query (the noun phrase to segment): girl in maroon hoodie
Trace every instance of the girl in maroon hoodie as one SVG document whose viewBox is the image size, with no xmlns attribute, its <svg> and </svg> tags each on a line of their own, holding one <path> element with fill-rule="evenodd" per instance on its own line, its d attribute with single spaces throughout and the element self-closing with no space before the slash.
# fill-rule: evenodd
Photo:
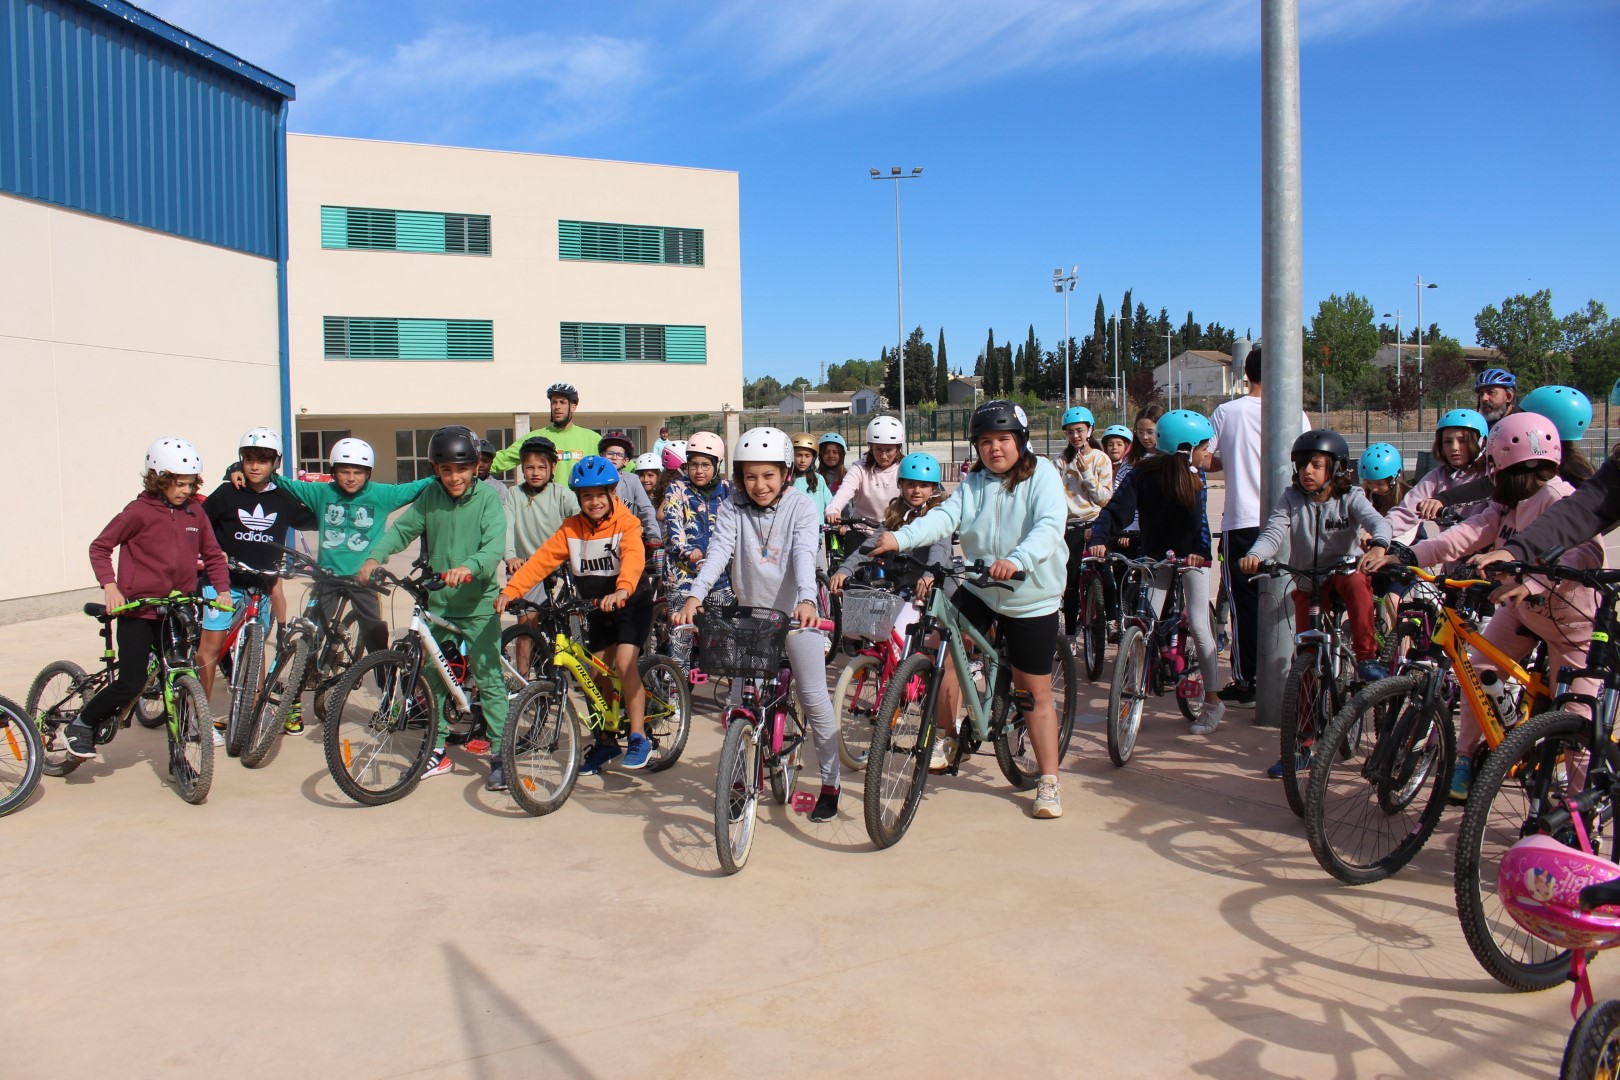
<svg viewBox="0 0 1620 1080">
<path fill-rule="evenodd" d="M 163 597 L 177 590 L 190 596 L 196 589 L 199 558 L 221 600 L 230 598 L 228 566 L 208 521 L 192 496 L 201 483 L 202 465 L 196 448 L 184 440 L 167 436 L 151 444 L 145 458 L 144 490 L 113 519 L 90 545 L 90 560 L 109 611 L 133 600 Z M 95 758 L 94 729 L 139 694 L 146 681 L 148 658 L 158 644 L 158 624 L 154 612 L 144 609 L 117 618 L 117 667 L 115 679 L 106 689 L 92 698 L 65 731 L 68 752 L 79 758 Z M 119 548 L 118 566 L 115 574 L 111 555 Z"/>
</svg>

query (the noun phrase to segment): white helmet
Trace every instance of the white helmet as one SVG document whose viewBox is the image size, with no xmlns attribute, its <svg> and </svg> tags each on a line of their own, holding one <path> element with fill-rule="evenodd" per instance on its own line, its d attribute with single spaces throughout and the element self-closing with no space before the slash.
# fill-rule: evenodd
<svg viewBox="0 0 1620 1080">
<path fill-rule="evenodd" d="M 715 458 L 717 465 L 723 462 L 725 454 L 725 443 L 721 437 L 711 432 L 699 431 L 691 434 L 686 442 L 686 451 L 688 455 L 694 452 L 704 454 Z"/>
<path fill-rule="evenodd" d="M 261 426 L 250 429 L 242 435 L 238 447 L 240 451 L 250 448 L 268 449 L 280 457 L 283 452 L 283 445 L 280 433 L 270 428 Z"/>
<path fill-rule="evenodd" d="M 649 452 L 640 455 L 634 459 L 633 471 L 637 472 L 648 471 L 659 471 L 663 468 L 660 454 Z"/>
<path fill-rule="evenodd" d="M 735 463 L 758 462 L 771 462 L 791 467 L 793 460 L 793 448 L 788 435 L 782 430 L 772 427 L 759 427 L 744 432 L 740 438 L 733 456 Z"/>
<path fill-rule="evenodd" d="M 145 468 L 150 471 L 164 472 L 176 475 L 201 475 L 202 464 L 199 452 L 189 441 L 175 437 L 161 437 L 149 446 L 145 456 Z"/>
<path fill-rule="evenodd" d="M 898 418 L 890 416 L 879 416 L 872 419 L 867 426 L 866 438 L 867 444 L 885 444 L 900 445 L 904 443 L 904 430 Z"/>
<path fill-rule="evenodd" d="M 331 450 L 331 462 L 334 468 L 339 465 L 351 465 L 364 467 L 370 469 L 375 467 L 375 457 L 373 449 L 370 444 L 358 438 L 346 437 L 334 444 Z"/>
</svg>

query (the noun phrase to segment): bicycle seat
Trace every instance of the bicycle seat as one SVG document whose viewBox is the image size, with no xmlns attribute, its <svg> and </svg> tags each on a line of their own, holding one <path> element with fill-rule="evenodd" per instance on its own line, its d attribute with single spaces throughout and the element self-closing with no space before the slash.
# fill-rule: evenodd
<svg viewBox="0 0 1620 1080">
<path fill-rule="evenodd" d="M 82 609 L 84 614 L 93 618 L 102 619 L 107 617 L 107 609 L 105 604 L 99 603 L 86 603 Z"/>
<path fill-rule="evenodd" d="M 1585 910 L 1603 906 L 1620 905 L 1620 878 L 1607 882 L 1588 886 L 1582 889 L 1579 895 L 1581 905 Z"/>
</svg>

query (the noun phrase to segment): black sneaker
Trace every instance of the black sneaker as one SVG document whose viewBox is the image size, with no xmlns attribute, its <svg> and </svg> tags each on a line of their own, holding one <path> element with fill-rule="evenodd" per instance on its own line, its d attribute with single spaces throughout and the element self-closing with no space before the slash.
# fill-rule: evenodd
<svg viewBox="0 0 1620 1080">
<path fill-rule="evenodd" d="M 98 757 L 94 744 L 94 734 L 91 727 L 76 720 L 58 729 L 58 744 L 70 755 L 81 760 L 94 760 Z"/>
<path fill-rule="evenodd" d="M 490 757 L 490 772 L 484 788 L 489 791 L 506 791 L 508 787 L 505 777 L 501 757 Z"/>
<path fill-rule="evenodd" d="M 1253 684 L 1233 680 L 1216 693 L 1220 700 L 1229 704 L 1246 705 L 1252 705 L 1255 700 L 1255 690 Z"/>
<path fill-rule="evenodd" d="M 824 792 L 820 794 L 812 811 L 809 816 L 810 822 L 821 823 L 836 819 L 840 792 L 836 791 L 830 793 Z"/>
</svg>

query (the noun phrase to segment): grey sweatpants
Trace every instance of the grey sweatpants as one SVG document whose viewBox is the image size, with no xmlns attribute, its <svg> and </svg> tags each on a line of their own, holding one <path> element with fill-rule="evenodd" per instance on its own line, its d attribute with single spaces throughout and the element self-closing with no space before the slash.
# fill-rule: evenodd
<svg viewBox="0 0 1620 1080">
<path fill-rule="evenodd" d="M 1207 567 L 1185 571 L 1182 576 L 1184 595 L 1199 668 L 1203 678 L 1206 693 L 1215 690 L 1218 674 L 1218 654 L 1209 616 L 1210 594 L 1210 572 Z M 1174 570 L 1167 567 L 1156 572 L 1150 586 L 1150 601 L 1155 612 L 1161 612 Z"/>
<path fill-rule="evenodd" d="M 793 630 L 787 637 L 786 652 L 794 677 L 794 684 L 806 724 L 810 729 L 817 758 L 822 785 L 840 788 L 841 764 L 838 747 L 838 719 L 834 712 L 826 682 L 825 635 L 817 630 Z M 733 682 L 727 706 L 736 706 L 741 700 L 742 680 Z"/>
</svg>

